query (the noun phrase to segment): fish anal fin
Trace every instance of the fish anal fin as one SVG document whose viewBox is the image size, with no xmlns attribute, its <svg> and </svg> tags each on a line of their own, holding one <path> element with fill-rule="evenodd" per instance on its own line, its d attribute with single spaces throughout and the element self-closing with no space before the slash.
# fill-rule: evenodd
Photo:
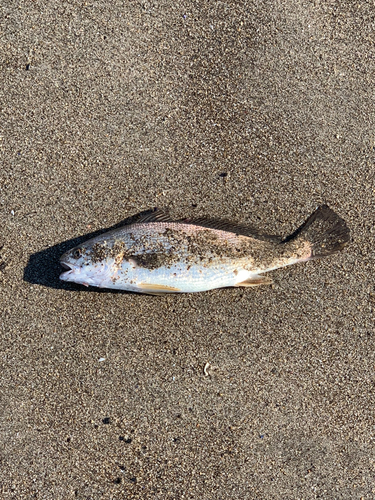
<svg viewBox="0 0 375 500">
<path fill-rule="evenodd" d="M 148 283 L 140 283 L 136 286 L 138 287 L 140 292 L 151 294 L 160 294 L 171 293 L 176 292 L 174 293 L 181 292 L 182 291 L 178 288 L 174 287 L 165 285 Z"/>
<path fill-rule="evenodd" d="M 257 275 L 259 276 L 255 276 L 248 278 L 248 279 L 241 282 L 235 284 L 235 287 L 250 287 L 264 285 L 269 285 L 273 283 L 272 279 L 266 276 L 261 276 Z"/>
</svg>

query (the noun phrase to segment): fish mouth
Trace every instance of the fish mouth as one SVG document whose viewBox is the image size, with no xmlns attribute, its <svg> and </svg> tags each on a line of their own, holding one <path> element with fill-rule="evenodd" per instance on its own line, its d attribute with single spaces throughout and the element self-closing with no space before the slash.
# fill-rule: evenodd
<svg viewBox="0 0 375 500">
<path fill-rule="evenodd" d="M 60 265 L 67 271 L 60 274 L 59 279 L 63 280 L 64 281 L 70 281 L 70 277 L 74 272 L 76 270 L 74 266 L 71 264 L 65 262 L 61 262 L 60 260 Z"/>
<path fill-rule="evenodd" d="M 80 267 L 76 266 L 72 264 L 60 261 L 60 264 L 63 268 L 67 270 L 67 271 L 61 274 L 60 273 L 59 279 L 63 281 L 76 283 L 81 284 L 87 287 L 89 286 L 89 283 L 80 279 L 79 280 L 81 271 Z"/>
</svg>

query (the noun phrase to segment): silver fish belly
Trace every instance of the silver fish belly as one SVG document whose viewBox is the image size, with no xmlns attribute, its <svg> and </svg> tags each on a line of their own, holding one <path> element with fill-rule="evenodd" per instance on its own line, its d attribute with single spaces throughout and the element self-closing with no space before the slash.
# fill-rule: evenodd
<svg viewBox="0 0 375 500">
<path fill-rule="evenodd" d="M 272 280 L 261 274 L 273 269 L 333 253 L 342 248 L 349 238 L 349 232 L 343 220 L 326 206 L 320 207 L 292 237 L 283 241 L 278 237 L 262 236 L 247 228 L 233 224 L 202 220 L 173 222 L 166 220 L 165 214 L 158 212 L 137 223 L 114 230 L 92 239 L 64 254 L 60 262 L 68 271 L 59 276 L 63 280 L 88 285 L 150 294 L 196 292 L 225 287 L 242 286 L 252 286 L 271 283 Z M 317 251 L 319 244 L 326 245 Z M 324 230 L 325 223 L 329 236 Z"/>
</svg>

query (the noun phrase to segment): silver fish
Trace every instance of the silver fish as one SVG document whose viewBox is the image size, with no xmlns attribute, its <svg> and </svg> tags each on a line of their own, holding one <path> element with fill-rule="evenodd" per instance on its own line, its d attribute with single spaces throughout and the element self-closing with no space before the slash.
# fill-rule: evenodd
<svg viewBox="0 0 375 500">
<path fill-rule="evenodd" d="M 251 228 L 223 221 L 215 221 L 203 219 L 171 221 L 166 213 L 158 211 L 144 217 L 135 223 L 108 232 L 89 240 L 64 254 L 59 261 L 66 270 L 59 279 L 85 285 L 153 294 L 197 292 L 224 287 L 246 287 L 272 283 L 271 279 L 262 273 L 297 263 L 326 256 L 341 250 L 350 239 L 350 232 L 344 221 L 327 206 L 323 205 L 318 208 L 301 227 L 285 239 L 275 236 L 261 235 Z"/>
</svg>

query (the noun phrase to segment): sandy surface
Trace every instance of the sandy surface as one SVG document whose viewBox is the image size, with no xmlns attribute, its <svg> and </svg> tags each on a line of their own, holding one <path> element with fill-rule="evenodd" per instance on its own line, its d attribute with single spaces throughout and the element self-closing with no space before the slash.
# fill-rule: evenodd
<svg viewBox="0 0 375 500">
<path fill-rule="evenodd" d="M 0 438 L 0 499 L 316 499 L 375 499 L 375 417 L 374 247 L 375 43 L 373 2 L 301 0 L 227 2 L 129 1 L 3 1 L 0 13 L 0 156 L 0 230 L 1 258 L 7 266 L 0 274 Z M 229 218 L 287 236 L 323 201 L 346 219 L 355 241 L 340 255 L 274 272 L 275 287 L 224 290 L 164 298 L 97 291 L 59 282 L 59 256 L 79 240 L 150 208 L 168 206 L 176 217 L 196 215 Z"/>
</svg>

